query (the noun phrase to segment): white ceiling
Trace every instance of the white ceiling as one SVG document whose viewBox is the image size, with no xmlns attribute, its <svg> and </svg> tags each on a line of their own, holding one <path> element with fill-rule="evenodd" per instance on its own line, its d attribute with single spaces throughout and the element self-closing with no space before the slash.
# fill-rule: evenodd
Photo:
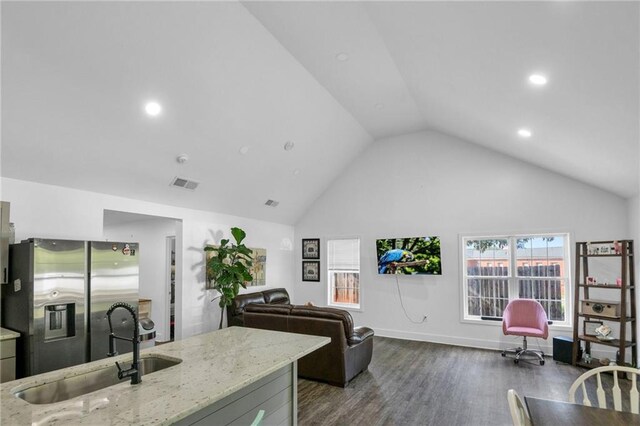
<svg viewBox="0 0 640 426">
<path fill-rule="evenodd" d="M 628 197 L 638 193 L 640 5 L 634 2 L 366 2 L 182 2 L 65 2 L 22 3 L 2 2 L 2 176 L 96 191 L 139 199 L 292 224 L 372 140 L 427 129 L 439 130 Z M 169 187 L 170 180 L 177 175 L 202 182 L 194 192 Z M 161 101 L 165 111 L 157 118 L 146 117 L 142 109 L 146 99 Z M 531 87 L 525 79 L 534 70 L 549 75 L 549 84 L 542 88 Z M 529 140 L 518 139 L 516 129 L 529 126 L 535 135 Z M 175 159 L 184 152 L 191 160 L 182 166 Z M 277 208 L 263 206 L 267 198 L 281 202 Z M 349 54 L 347 62 L 335 59 L 339 53 Z M 282 146 L 290 140 L 296 145 L 288 152 Z M 246 156 L 238 152 L 242 146 L 250 147 Z"/>
</svg>

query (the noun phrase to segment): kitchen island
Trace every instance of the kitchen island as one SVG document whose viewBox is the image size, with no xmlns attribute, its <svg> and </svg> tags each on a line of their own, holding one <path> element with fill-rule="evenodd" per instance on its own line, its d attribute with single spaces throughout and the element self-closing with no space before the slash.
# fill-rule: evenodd
<svg viewBox="0 0 640 426">
<path fill-rule="evenodd" d="M 138 425 L 192 424 L 200 421 L 204 424 L 250 423 L 261 408 L 265 410 L 264 424 L 281 423 L 296 424 L 297 407 L 296 360 L 329 343 L 330 338 L 237 327 L 231 327 L 140 351 L 143 358 L 153 356 L 182 362 L 165 369 L 143 376 L 140 384 L 132 385 L 127 381 L 64 401 L 47 404 L 31 404 L 13 395 L 20 390 L 74 376 L 78 376 L 113 365 L 116 360 L 127 366 L 132 354 L 127 354 L 5 383 L 0 386 L 1 425 L 89 424 Z"/>
</svg>

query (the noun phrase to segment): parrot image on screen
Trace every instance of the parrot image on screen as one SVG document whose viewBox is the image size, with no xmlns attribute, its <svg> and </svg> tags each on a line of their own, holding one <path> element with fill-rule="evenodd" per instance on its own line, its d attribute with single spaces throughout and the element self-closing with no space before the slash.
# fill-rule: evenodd
<svg viewBox="0 0 640 426">
<path fill-rule="evenodd" d="M 386 273 L 387 268 L 390 263 L 397 262 L 405 262 L 410 261 L 414 259 L 414 255 L 410 252 L 406 250 L 400 249 L 393 249 L 386 252 L 382 255 L 378 261 L 379 273 L 382 274 Z"/>
</svg>

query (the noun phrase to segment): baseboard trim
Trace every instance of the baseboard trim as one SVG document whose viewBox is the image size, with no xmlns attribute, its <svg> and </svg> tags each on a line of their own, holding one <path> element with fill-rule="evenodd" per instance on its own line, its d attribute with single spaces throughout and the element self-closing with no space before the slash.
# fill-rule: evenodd
<svg viewBox="0 0 640 426">
<path fill-rule="evenodd" d="M 382 337 L 396 338 L 406 340 L 421 341 L 465 347 L 477 348 L 481 349 L 500 350 L 504 349 L 506 343 L 507 347 L 512 341 L 507 342 L 496 340 L 487 340 L 471 338 L 443 335 L 423 333 L 410 332 L 398 330 L 386 329 L 375 329 L 375 335 Z M 545 345 L 539 345 L 546 353 L 547 349 Z"/>
<path fill-rule="evenodd" d="M 496 350 L 496 351 L 503 350 L 509 347 L 513 347 L 517 346 L 521 339 L 515 336 L 511 336 L 505 340 L 489 340 L 443 335 L 424 333 L 409 332 L 405 331 L 388 329 L 381 329 L 377 328 L 375 331 L 375 336 L 394 338 L 406 340 L 420 341 L 481 349 Z M 533 340 L 529 340 L 529 347 L 535 349 L 540 349 L 545 352 L 545 355 L 552 356 L 553 352 L 553 342 L 550 335 L 548 340 L 537 339 Z M 602 350 L 596 350 L 592 347 L 593 355 L 600 358 L 605 356 L 615 360 L 616 351 L 607 348 Z M 517 340 L 511 340 L 512 337 Z"/>
</svg>

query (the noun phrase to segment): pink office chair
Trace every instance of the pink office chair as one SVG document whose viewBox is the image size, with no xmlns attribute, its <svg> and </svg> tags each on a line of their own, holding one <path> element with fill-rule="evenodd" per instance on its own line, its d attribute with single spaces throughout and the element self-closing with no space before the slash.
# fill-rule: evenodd
<svg viewBox="0 0 640 426">
<path fill-rule="evenodd" d="M 538 301 L 531 299 L 517 299 L 510 302 L 504 310 L 502 327 L 504 335 L 515 335 L 523 337 L 523 347 L 507 349 L 502 352 L 502 356 L 506 356 L 507 353 L 515 353 L 514 363 L 518 363 L 521 356 L 528 353 L 535 355 L 540 360 L 540 365 L 544 365 L 544 353 L 539 350 L 528 349 L 527 344 L 527 337 L 537 337 L 547 339 L 548 335 L 548 320 L 543 307 Z"/>
</svg>

